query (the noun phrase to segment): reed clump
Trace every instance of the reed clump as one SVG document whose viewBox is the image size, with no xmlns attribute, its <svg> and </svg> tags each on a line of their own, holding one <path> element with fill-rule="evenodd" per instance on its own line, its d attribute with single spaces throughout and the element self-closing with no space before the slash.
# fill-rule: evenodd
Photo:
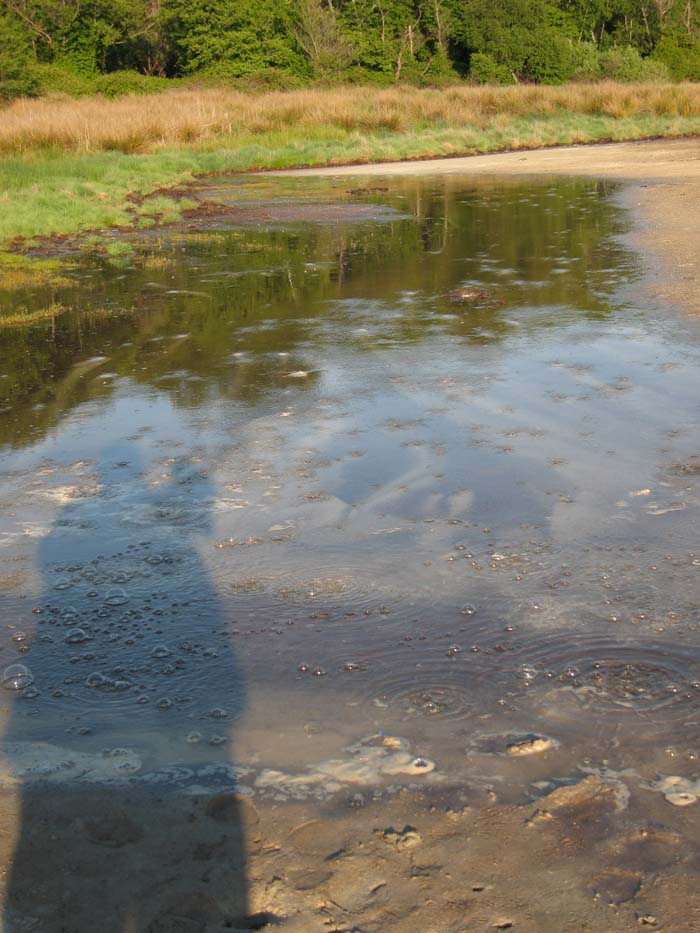
<svg viewBox="0 0 700 933">
<path fill-rule="evenodd" d="M 126 153 L 147 153 L 174 146 L 235 146 L 238 140 L 270 134 L 336 130 L 342 133 L 408 133 L 430 127 L 457 128 L 485 125 L 497 118 L 544 118 L 566 113 L 629 119 L 641 115 L 690 117 L 700 115 L 700 84 L 623 84 L 600 82 L 585 85 L 492 87 L 454 86 L 442 89 L 399 87 L 380 89 L 355 86 L 247 93 L 226 88 L 176 89 L 159 94 L 126 96 L 108 101 L 102 97 L 20 99 L 3 108 L 0 123 L 0 153 L 15 154 L 44 149 L 60 149 L 70 151 L 118 151 Z"/>
</svg>

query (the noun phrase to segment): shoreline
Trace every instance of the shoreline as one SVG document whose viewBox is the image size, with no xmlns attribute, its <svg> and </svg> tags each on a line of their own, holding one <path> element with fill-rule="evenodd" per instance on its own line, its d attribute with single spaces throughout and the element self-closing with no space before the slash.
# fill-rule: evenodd
<svg viewBox="0 0 700 933">
<path fill-rule="evenodd" d="M 631 141 L 627 142 L 563 147 L 472 156 L 353 166 L 315 168 L 277 171 L 271 174 L 289 177 L 447 175 L 506 177 L 518 176 L 575 175 L 638 182 L 628 205 L 636 219 L 631 241 L 644 253 L 654 257 L 655 265 L 645 286 L 654 296 L 677 306 L 693 317 L 700 316 L 700 158 L 700 141 L 695 137 L 679 140 Z"/>
<path fill-rule="evenodd" d="M 225 212 L 227 207 L 210 202 L 197 204 L 187 197 L 204 177 L 219 175 L 286 177 L 356 177 L 449 175 L 471 177 L 509 178 L 572 175 L 618 180 L 629 183 L 627 203 L 635 219 L 632 243 L 652 261 L 644 288 L 657 298 L 671 303 L 691 316 L 700 316 L 700 214 L 693 205 L 700 204 L 700 136 L 606 143 L 590 142 L 530 149 L 512 149 L 480 155 L 410 158 L 404 161 L 377 161 L 276 169 L 267 167 L 211 168 L 140 194 L 132 192 L 129 203 L 138 212 L 131 224 L 126 216 L 104 228 L 38 234 L 32 239 L 16 238 L 8 250 L 0 249 L 0 288 L 13 289 L 9 283 L 18 276 L 28 282 L 33 272 L 48 280 L 53 276 L 60 283 L 60 268 L 41 268 L 37 255 L 56 256 L 69 244 L 82 248 L 89 237 L 93 250 L 97 241 L 110 243 L 114 234 L 138 232 L 139 212 L 153 214 L 151 229 L 195 222 L 214 212 Z M 39 246 L 39 252 L 32 256 L 26 250 Z"/>
</svg>

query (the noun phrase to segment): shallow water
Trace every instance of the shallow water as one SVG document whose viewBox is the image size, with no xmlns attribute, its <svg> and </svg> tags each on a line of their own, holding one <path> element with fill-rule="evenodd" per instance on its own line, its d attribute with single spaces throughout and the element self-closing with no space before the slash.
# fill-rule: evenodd
<svg viewBox="0 0 700 933">
<path fill-rule="evenodd" d="M 284 797 L 322 794 L 363 779 L 352 763 L 362 759 L 366 781 L 395 781 L 393 764 L 362 741 L 375 732 L 401 736 L 414 759 L 436 766 L 424 779 L 466 783 L 478 793 L 497 783 L 503 799 L 523 800 L 583 769 L 626 770 L 642 785 L 667 772 L 692 777 L 700 750 L 700 686 L 697 527 L 700 467 L 694 429 L 700 385 L 698 338 L 669 309 L 653 306 L 642 292 L 644 263 L 624 239 L 629 225 L 622 188 L 591 180 L 474 181 L 451 179 L 356 180 L 215 179 L 199 193 L 229 207 L 185 228 L 160 229 L 134 239 L 121 261 L 74 256 L 59 301 L 75 309 L 47 324 L 0 330 L 0 579 L 2 668 L 7 670 L 2 712 L 7 773 L 197 781 L 233 762 L 249 791 Z M 530 732 L 553 739 L 547 755 L 509 756 L 508 743 Z M 0 296 L 0 305 L 43 306 L 57 296 L 42 288 Z M 27 742 L 58 747 L 37 765 Z"/>
</svg>

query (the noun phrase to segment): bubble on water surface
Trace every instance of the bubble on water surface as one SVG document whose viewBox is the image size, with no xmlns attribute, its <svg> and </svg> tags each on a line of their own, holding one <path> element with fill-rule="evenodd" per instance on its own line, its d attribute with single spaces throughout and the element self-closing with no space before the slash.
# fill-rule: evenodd
<svg viewBox="0 0 700 933">
<path fill-rule="evenodd" d="M 86 678 L 85 683 L 87 687 L 100 690 L 104 692 L 123 692 L 129 690 L 133 685 L 131 681 L 122 676 L 110 677 L 99 672 L 93 672 Z"/>
<path fill-rule="evenodd" d="M 429 685 L 423 688 L 406 689 L 397 693 L 392 699 L 391 706 L 398 704 L 403 711 L 412 715 L 419 715 L 429 717 L 437 717 L 446 719 L 457 718 L 467 714 L 473 703 L 466 691 L 456 686 L 450 685 Z"/>
<path fill-rule="evenodd" d="M 627 711 L 652 716 L 647 722 L 664 721 L 686 715 L 691 707 L 697 709 L 700 704 L 700 692 L 691 685 L 698 682 L 697 661 L 690 647 L 669 643 L 645 641 L 625 643 L 610 635 L 589 633 L 585 639 L 572 639 L 570 635 L 548 633 L 514 647 L 514 654 L 526 654 L 527 658 L 514 672 L 523 686 L 530 686 L 520 672 L 530 669 L 545 673 L 541 689 L 548 691 L 543 696 L 551 704 L 557 696 L 561 702 L 569 695 L 600 715 L 605 713 L 617 716 Z"/>
<path fill-rule="evenodd" d="M 523 665 L 519 670 L 518 675 L 520 680 L 525 684 L 529 684 L 536 680 L 539 672 L 534 666 L 528 665 Z"/>
<path fill-rule="evenodd" d="M 105 686 L 108 682 L 108 678 L 100 672 L 92 672 L 86 679 L 85 684 L 87 687 L 99 689 Z"/>
<path fill-rule="evenodd" d="M 93 637 L 83 629 L 78 627 L 71 630 L 66 634 L 65 642 L 69 644 L 78 644 L 88 641 Z"/>
<path fill-rule="evenodd" d="M 13 691 L 19 691 L 28 687 L 33 683 L 34 677 L 30 669 L 24 665 L 20 664 L 13 664 L 4 669 L 1 684 L 5 689 Z"/>
<path fill-rule="evenodd" d="M 104 599 L 105 605 L 112 606 L 120 606 L 126 604 L 129 599 L 127 592 L 121 587 L 112 587 L 107 592 Z"/>
</svg>

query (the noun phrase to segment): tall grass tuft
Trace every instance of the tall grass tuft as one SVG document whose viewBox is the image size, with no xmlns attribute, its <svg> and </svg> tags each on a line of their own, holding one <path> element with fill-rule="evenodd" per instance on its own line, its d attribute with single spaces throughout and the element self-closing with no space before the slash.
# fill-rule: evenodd
<svg viewBox="0 0 700 933">
<path fill-rule="evenodd" d="M 641 115 L 690 117 L 700 115 L 700 84 L 624 84 L 601 82 L 558 86 L 524 86 L 492 87 L 454 86 L 439 90 L 396 87 L 381 89 L 354 86 L 248 93 L 224 88 L 174 89 L 160 94 L 127 96 L 108 101 L 101 97 L 21 99 L 3 108 L 0 120 L 0 152 L 8 154 L 50 148 L 77 151 L 117 151 L 127 153 L 146 153 L 177 145 L 223 145 L 235 148 L 237 139 L 283 131 L 328 130 L 369 133 L 418 131 L 428 126 L 462 128 L 485 125 L 497 117 L 547 117 L 565 112 L 626 118 Z"/>
</svg>

